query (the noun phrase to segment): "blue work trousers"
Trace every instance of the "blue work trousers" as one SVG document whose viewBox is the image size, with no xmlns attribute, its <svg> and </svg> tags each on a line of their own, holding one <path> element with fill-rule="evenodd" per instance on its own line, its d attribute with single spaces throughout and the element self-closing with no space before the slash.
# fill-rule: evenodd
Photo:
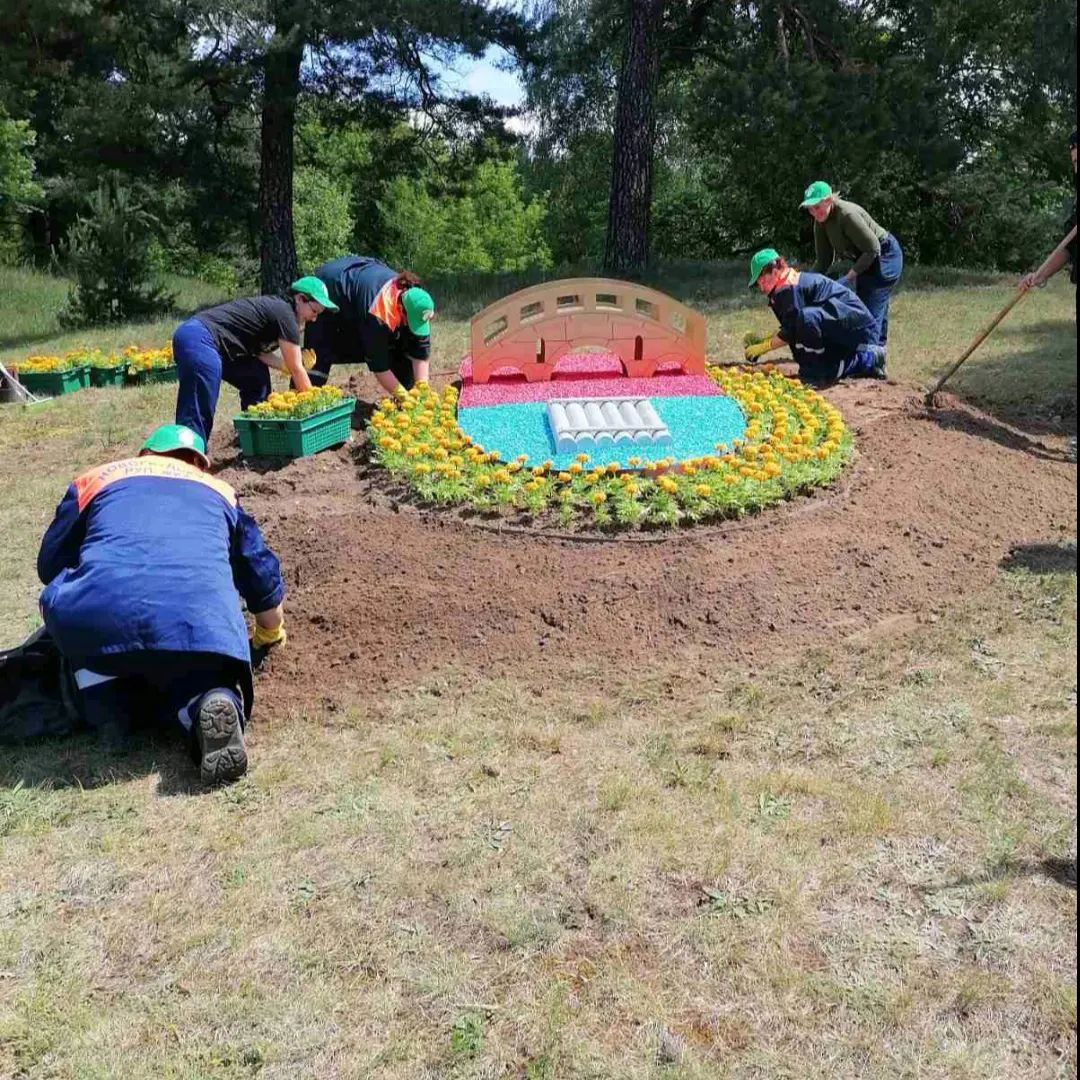
<svg viewBox="0 0 1080 1080">
<path fill-rule="evenodd" d="M 89 728 L 103 734 L 126 736 L 138 728 L 178 729 L 186 737 L 191 737 L 201 698 L 212 691 L 221 691 L 231 695 L 241 718 L 245 715 L 237 683 L 236 660 L 204 654 L 147 654 L 104 659 L 99 666 L 117 674 L 103 673 L 87 668 L 76 670 L 75 675 L 85 722 Z"/>
<path fill-rule="evenodd" d="M 862 345 L 852 350 L 834 347 L 818 350 L 809 350 L 797 345 L 792 350 L 793 356 L 799 365 L 799 379 L 805 383 L 817 385 L 827 385 L 844 378 L 872 377 L 883 354 L 882 347 L 874 345 Z"/>
<path fill-rule="evenodd" d="M 903 269 L 903 254 L 900 246 L 893 234 L 888 234 L 881 242 L 880 255 L 868 269 L 856 278 L 854 290 L 875 319 L 875 335 L 869 343 L 883 346 L 887 345 L 889 304 L 892 290 L 899 280 Z"/>
<path fill-rule="evenodd" d="M 222 380 L 239 389 L 241 410 L 265 400 L 271 392 L 270 369 L 256 357 L 236 361 L 224 362 L 206 325 L 195 317 L 184 322 L 173 335 L 173 356 L 178 371 L 179 383 L 175 423 L 186 425 L 209 441 Z"/>
</svg>

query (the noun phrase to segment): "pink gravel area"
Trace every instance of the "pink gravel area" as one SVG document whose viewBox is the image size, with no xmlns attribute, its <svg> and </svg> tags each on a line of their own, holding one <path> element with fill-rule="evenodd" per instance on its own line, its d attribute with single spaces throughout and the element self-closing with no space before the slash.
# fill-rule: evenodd
<svg viewBox="0 0 1080 1080">
<path fill-rule="evenodd" d="M 518 372 L 508 368 L 506 377 L 495 373 L 489 384 L 472 384 L 470 359 L 466 358 L 459 369 L 463 384 L 458 406 L 464 408 L 546 401 L 567 396 L 640 396 L 644 397 L 717 396 L 722 392 L 708 376 L 661 373 L 649 379 L 630 379 L 621 375 L 621 364 L 613 354 L 578 354 L 560 361 L 554 380 L 528 384 Z M 673 365 L 671 370 L 678 373 L 678 368 Z"/>
</svg>

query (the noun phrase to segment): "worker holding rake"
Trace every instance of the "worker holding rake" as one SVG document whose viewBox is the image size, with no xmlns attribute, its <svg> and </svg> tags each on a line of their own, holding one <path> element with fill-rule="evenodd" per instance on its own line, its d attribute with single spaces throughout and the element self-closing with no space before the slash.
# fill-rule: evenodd
<svg viewBox="0 0 1080 1080">
<path fill-rule="evenodd" d="M 1067 266 L 1069 267 L 1070 281 L 1075 285 L 1077 281 L 1076 272 L 1077 242 L 1074 234 L 1071 241 L 1055 250 L 1039 269 L 1024 276 L 1019 287 L 1026 292 L 1033 288 L 1045 286 L 1051 278 Z M 1074 181 L 1077 173 L 1077 130 L 1070 135 L 1069 142 Z M 1077 223 L 1077 215 L 1076 202 L 1074 198 L 1071 214 L 1065 224 L 1066 233 L 1074 229 Z"/>
<path fill-rule="evenodd" d="M 105 464 L 74 479 L 42 541 L 36 566 L 45 588 L 39 601 L 46 629 L 72 667 L 86 724 L 107 738 L 125 738 L 136 723 L 150 721 L 180 729 L 198 758 L 203 781 L 214 783 L 235 780 L 247 770 L 247 755 L 243 732 L 253 702 L 251 652 L 286 643 L 282 605 L 285 591 L 277 557 L 267 548 L 256 522 L 242 510 L 231 487 L 210 475 L 204 439 L 190 428 L 172 424 L 153 431 L 138 456 Z M 240 596 L 255 619 L 254 637 L 249 641 Z"/>
<path fill-rule="evenodd" d="M 386 393 L 428 381 L 430 350 L 430 321 L 434 314 L 434 301 L 414 273 L 394 270 L 377 259 L 348 255 L 320 266 L 313 275 L 324 284 L 332 301 L 341 309 L 336 319 L 320 321 L 307 332 L 305 342 L 317 356 L 310 378 L 315 385 L 324 385 L 334 363 L 365 363 Z"/>
<path fill-rule="evenodd" d="M 875 342 L 876 326 L 873 315 L 850 288 L 820 274 L 795 270 L 774 248 L 764 248 L 752 257 L 749 287 L 756 286 L 766 297 L 780 324 L 777 333 L 758 338 L 752 336 L 745 341 L 745 360 L 753 364 L 769 352 L 788 346 L 799 367 L 799 378 L 808 383 L 823 384 L 845 378 L 866 377 L 885 379 L 885 349 Z"/>
<path fill-rule="evenodd" d="M 825 275 L 838 258 L 853 260 L 853 265 L 841 280 L 853 290 L 874 318 L 875 335 L 869 343 L 887 347 L 889 303 L 893 291 L 903 271 L 903 253 L 896 238 L 876 222 L 865 209 L 853 202 L 842 199 L 825 181 L 815 181 L 806 189 L 801 207 L 812 216 L 816 259 L 812 270 Z"/>
</svg>

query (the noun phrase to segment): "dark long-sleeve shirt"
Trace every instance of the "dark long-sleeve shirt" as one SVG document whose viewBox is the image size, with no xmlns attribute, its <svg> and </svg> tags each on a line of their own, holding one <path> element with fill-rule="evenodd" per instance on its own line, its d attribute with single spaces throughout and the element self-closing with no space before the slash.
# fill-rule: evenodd
<svg viewBox="0 0 1080 1080">
<path fill-rule="evenodd" d="M 873 220 L 867 211 L 857 204 L 837 198 L 825 223 L 814 222 L 815 261 L 814 272 L 825 274 L 838 258 L 854 260 L 853 271 L 858 275 L 867 270 L 880 255 L 881 243 L 889 233 Z"/>
</svg>

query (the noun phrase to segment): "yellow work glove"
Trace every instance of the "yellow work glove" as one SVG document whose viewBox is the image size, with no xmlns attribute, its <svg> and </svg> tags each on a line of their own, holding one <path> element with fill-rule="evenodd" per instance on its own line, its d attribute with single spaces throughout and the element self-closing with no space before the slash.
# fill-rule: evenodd
<svg viewBox="0 0 1080 1080">
<path fill-rule="evenodd" d="M 315 365 L 317 358 L 314 349 L 302 349 L 302 365 L 305 371 L 310 371 Z"/>
<path fill-rule="evenodd" d="M 286 645 L 287 638 L 283 621 L 279 626 L 273 629 L 265 629 L 256 624 L 252 639 L 252 645 L 257 648 L 263 649 L 279 645 Z"/>
<path fill-rule="evenodd" d="M 746 362 L 751 363 L 756 363 L 759 358 L 771 351 L 771 335 L 768 339 L 749 345 L 745 348 L 744 355 Z"/>
<path fill-rule="evenodd" d="M 742 341 L 744 348 L 770 340 L 772 336 L 771 332 L 766 332 L 750 330 L 744 333 Z"/>
</svg>

